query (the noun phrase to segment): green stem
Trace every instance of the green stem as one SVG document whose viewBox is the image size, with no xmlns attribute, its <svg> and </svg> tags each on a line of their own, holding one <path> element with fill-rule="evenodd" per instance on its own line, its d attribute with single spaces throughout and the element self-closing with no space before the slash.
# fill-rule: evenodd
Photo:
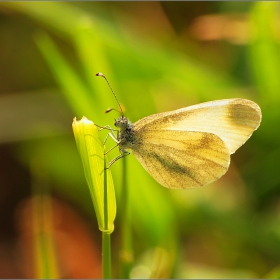
<svg viewBox="0 0 280 280">
<path fill-rule="evenodd" d="M 103 275 L 103 279 L 111 279 L 111 236 L 109 233 L 103 232 L 102 233 L 102 257 Z"/>
<path fill-rule="evenodd" d="M 133 255 L 132 246 L 131 223 L 131 219 L 129 205 L 129 196 L 127 180 L 127 169 L 126 160 L 128 160 L 124 157 L 122 163 L 123 161 L 123 181 L 122 188 L 121 201 L 123 206 L 121 210 L 122 211 L 121 215 L 122 219 L 122 235 L 121 254 L 122 274 L 122 278 L 129 279 L 129 275 L 132 267 Z"/>
<path fill-rule="evenodd" d="M 103 279 L 111 279 L 111 235 L 107 232 L 102 232 L 102 259 L 103 275 Z M 108 223 L 108 208 L 107 179 L 106 159 L 104 159 L 104 212 L 105 230 L 109 230 Z"/>
<path fill-rule="evenodd" d="M 109 230 L 108 223 L 108 196 L 107 179 L 107 175 L 106 162 L 106 158 L 104 158 L 104 218 L 105 230 Z"/>
</svg>

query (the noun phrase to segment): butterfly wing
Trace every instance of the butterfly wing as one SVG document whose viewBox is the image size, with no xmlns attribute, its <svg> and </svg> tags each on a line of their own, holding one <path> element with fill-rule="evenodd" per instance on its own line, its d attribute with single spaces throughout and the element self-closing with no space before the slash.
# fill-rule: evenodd
<svg viewBox="0 0 280 280">
<path fill-rule="evenodd" d="M 218 179 L 227 171 L 230 161 L 230 153 L 225 143 L 217 136 L 210 133 L 168 130 L 146 130 L 145 133 L 136 132 L 137 143 L 132 150 L 134 154 L 143 166 L 159 183 L 168 188 L 177 189 L 184 189 L 202 186 L 210 183 Z"/>
<path fill-rule="evenodd" d="M 239 147 L 245 143 L 252 134 L 259 126 L 261 119 L 261 111 L 258 105 L 250 100 L 242 99 L 223 99 L 225 100 L 220 100 L 202 103 L 177 110 L 163 113 L 155 114 L 142 119 L 135 123 L 134 126 L 135 131 L 154 130 L 173 130 L 192 131 L 213 133 L 221 138 L 226 144 L 231 154 L 235 152 Z"/>
</svg>

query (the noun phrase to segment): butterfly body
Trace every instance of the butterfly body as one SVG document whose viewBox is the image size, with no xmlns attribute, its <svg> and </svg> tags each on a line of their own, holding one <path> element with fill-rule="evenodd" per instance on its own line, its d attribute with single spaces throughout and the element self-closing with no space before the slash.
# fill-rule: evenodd
<svg viewBox="0 0 280 280">
<path fill-rule="evenodd" d="M 203 186 L 219 179 L 228 169 L 230 162 L 230 154 L 234 153 L 238 148 L 246 142 L 253 132 L 259 126 L 261 119 L 261 112 L 259 106 L 255 103 L 249 100 L 243 99 L 227 99 L 202 103 L 173 111 L 162 113 L 152 115 L 139 120 L 135 124 L 131 124 L 123 115 L 116 120 L 115 126 L 120 128 L 117 139 L 119 143 L 120 152 L 124 153 L 127 149 L 131 149 L 133 153 L 146 170 L 161 184 L 166 187 L 176 189 L 185 189 Z"/>
<path fill-rule="evenodd" d="M 133 130 L 134 128 L 134 126 L 126 117 L 122 116 L 115 121 L 115 126 L 119 128 L 121 128 L 120 129 L 118 133 L 117 139 L 119 142 L 119 146 L 120 150 L 127 149 L 127 148 L 132 149 L 134 144 L 135 144 L 136 139 L 135 138 L 135 134 Z"/>
</svg>

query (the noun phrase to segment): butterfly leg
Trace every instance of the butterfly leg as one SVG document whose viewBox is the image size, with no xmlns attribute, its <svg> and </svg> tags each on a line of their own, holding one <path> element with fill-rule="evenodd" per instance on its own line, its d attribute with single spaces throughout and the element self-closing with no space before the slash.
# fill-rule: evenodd
<svg viewBox="0 0 280 280">
<path fill-rule="evenodd" d="M 105 129 L 112 131 L 110 132 L 117 131 L 119 130 L 111 128 L 109 125 L 101 126 L 100 126 L 96 124 L 94 124 L 98 127 L 99 127 L 99 131 L 101 131 Z"/>
<path fill-rule="evenodd" d="M 110 168 L 112 164 L 113 164 L 118 160 L 121 158 L 122 158 L 129 155 L 131 153 L 126 150 L 121 150 L 121 154 L 114 159 L 110 162 L 108 167 L 106 169 Z"/>
<path fill-rule="evenodd" d="M 107 141 L 109 136 L 113 139 L 114 142 L 119 143 L 118 139 L 117 141 L 117 137 L 113 132 L 111 133 L 112 132 L 108 133 L 104 141 L 103 140 L 103 145 L 105 145 Z"/>
<path fill-rule="evenodd" d="M 118 130 L 112 128 L 108 125 L 103 126 L 98 126 L 100 125 L 94 124 L 98 127 L 99 127 L 99 131 L 101 131 L 105 129 L 110 130 L 110 131 L 107 135 L 104 141 L 103 140 L 103 145 L 105 145 L 105 143 L 106 143 L 109 136 L 112 138 L 114 142 L 118 142 L 117 137 L 114 132 L 118 132 Z"/>
<path fill-rule="evenodd" d="M 113 139 L 113 141 L 117 143 L 117 144 L 106 152 L 103 154 L 105 155 L 109 153 L 110 151 L 114 149 L 118 146 L 119 146 L 120 142 L 118 139 L 118 135 L 117 137 L 113 132 L 113 130 L 111 134 L 111 132 L 107 134 L 107 135 L 103 143 L 104 146 L 105 144 L 106 143 L 109 136 Z"/>
<path fill-rule="evenodd" d="M 110 149 L 106 152 L 105 151 L 104 155 L 108 155 L 107 154 L 118 146 L 119 146 L 119 143 L 116 144 L 118 145 L 116 145 Z"/>
<path fill-rule="evenodd" d="M 98 128 L 99 126 L 99 131 L 101 131 L 105 129 L 110 130 L 110 131 L 107 135 L 103 143 L 104 146 L 105 144 L 106 143 L 109 136 L 115 141 L 113 142 L 119 142 L 117 141 L 117 137 L 114 132 L 115 131 L 119 132 L 118 131 L 118 130 L 112 128 L 108 125 L 104 126 L 100 126 L 95 124 Z"/>
</svg>

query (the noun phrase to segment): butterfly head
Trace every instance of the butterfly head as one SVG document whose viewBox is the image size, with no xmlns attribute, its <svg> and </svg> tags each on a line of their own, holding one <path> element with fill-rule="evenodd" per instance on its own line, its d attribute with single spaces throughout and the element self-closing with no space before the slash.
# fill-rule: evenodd
<svg viewBox="0 0 280 280">
<path fill-rule="evenodd" d="M 128 119 L 124 116 L 123 115 L 121 116 L 117 119 L 115 119 L 115 126 L 119 128 L 120 128 L 121 131 L 125 130 L 129 127 L 130 123 Z"/>
</svg>

